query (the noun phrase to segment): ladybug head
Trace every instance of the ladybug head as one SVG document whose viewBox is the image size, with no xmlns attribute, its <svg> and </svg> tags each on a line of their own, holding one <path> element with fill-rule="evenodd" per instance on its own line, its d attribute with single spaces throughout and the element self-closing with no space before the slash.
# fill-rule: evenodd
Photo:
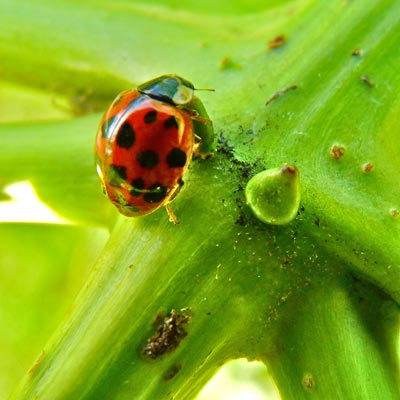
<svg viewBox="0 0 400 400">
<path fill-rule="evenodd" d="M 163 75 L 138 86 L 138 91 L 152 98 L 174 105 L 184 105 L 192 101 L 195 89 L 192 83 L 176 75 Z"/>
</svg>

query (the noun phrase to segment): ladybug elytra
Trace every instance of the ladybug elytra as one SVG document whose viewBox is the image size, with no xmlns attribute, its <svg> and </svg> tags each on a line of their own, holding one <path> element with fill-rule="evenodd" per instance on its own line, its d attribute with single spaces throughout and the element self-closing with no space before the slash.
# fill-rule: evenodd
<svg viewBox="0 0 400 400">
<path fill-rule="evenodd" d="M 203 105 L 194 94 L 195 87 L 188 81 L 176 75 L 164 75 L 147 82 L 134 89 L 125 91 L 118 95 L 104 115 L 96 139 L 96 168 L 107 196 L 123 215 L 132 217 L 146 215 L 165 205 L 172 222 L 179 223 L 168 205 L 175 198 L 183 184 L 182 178 L 190 163 L 194 150 L 204 155 L 210 150 L 213 138 L 213 128 Z"/>
</svg>

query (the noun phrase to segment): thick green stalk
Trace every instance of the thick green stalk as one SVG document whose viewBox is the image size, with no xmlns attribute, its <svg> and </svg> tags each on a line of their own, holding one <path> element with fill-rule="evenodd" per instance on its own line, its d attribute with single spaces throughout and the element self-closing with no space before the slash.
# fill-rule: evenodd
<svg viewBox="0 0 400 400">
<path fill-rule="evenodd" d="M 389 298 L 371 286 L 360 282 L 353 277 L 349 277 L 347 285 L 343 285 L 343 278 L 332 284 L 327 291 L 323 286 L 315 287 L 308 297 L 303 299 L 301 307 L 296 307 L 296 312 L 287 315 L 282 324 L 281 330 L 286 333 L 277 338 L 276 353 L 265 358 L 281 392 L 282 399 L 344 399 L 348 400 L 367 399 L 398 399 L 400 389 L 398 353 L 398 343 L 393 334 L 397 329 L 399 322 L 398 307 L 391 302 Z"/>
<path fill-rule="evenodd" d="M 354 387 L 354 379 L 363 388 L 373 379 L 384 398 L 390 399 L 396 391 L 396 359 L 393 355 L 393 347 L 382 344 L 385 351 L 378 354 L 370 329 L 375 323 L 381 326 L 382 315 L 378 313 L 362 313 L 350 304 L 359 302 L 360 294 L 343 268 L 309 238 L 300 233 L 307 229 L 307 222 L 299 220 L 292 226 L 275 228 L 258 223 L 249 210 L 244 213 L 247 224 L 235 224 L 236 211 L 232 212 L 234 200 L 229 185 L 218 183 L 222 174 L 227 179 L 233 175 L 227 171 L 223 155 L 210 160 L 197 162 L 193 171 L 212 177 L 208 183 L 219 190 L 191 196 L 197 183 L 194 177 L 185 188 L 188 198 L 179 197 L 173 206 L 182 223 L 176 227 L 161 210 L 153 216 L 138 220 L 120 219 L 86 286 L 74 304 L 66 321 L 43 351 L 42 355 L 13 398 L 26 399 L 34 394 L 43 399 L 91 399 L 168 398 L 173 395 L 182 398 L 192 398 L 222 363 L 231 358 L 244 357 L 267 360 L 276 378 L 284 399 L 300 398 L 296 388 L 301 382 L 301 373 L 309 371 L 318 383 L 320 398 L 333 398 L 337 390 L 331 379 L 335 373 L 343 388 Z M 175 350 L 153 359 L 143 354 L 147 341 L 156 333 L 155 320 L 173 309 L 182 311 L 191 318 L 185 326 L 187 333 Z M 333 358 L 341 348 L 340 364 L 332 361 L 320 364 L 321 353 Z M 219 207 L 210 209 L 207 201 L 211 193 L 219 200 Z M 360 373 L 356 376 L 349 373 L 352 363 L 358 364 Z M 397 322 L 394 316 L 388 332 L 391 338 Z M 373 352 L 371 362 L 364 362 L 366 349 Z M 383 297 L 388 308 L 396 309 L 391 300 Z M 311 349 L 304 344 L 309 339 L 316 344 Z M 355 389 L 347 399 L 359 398 Z M 202 218 L 202 224 L 193 223 L 200 214 Z M 355 342 L 357 346 L 346 345 L 346 341 Z M 349 313 L 353 321 L 348 323 Z M 340 336 L 334 331 L 340 328 Z M 305 397 L 310 390 L 304 389 Z M 370 323 L 365 324 L 366 315 Z"/>
</svg>

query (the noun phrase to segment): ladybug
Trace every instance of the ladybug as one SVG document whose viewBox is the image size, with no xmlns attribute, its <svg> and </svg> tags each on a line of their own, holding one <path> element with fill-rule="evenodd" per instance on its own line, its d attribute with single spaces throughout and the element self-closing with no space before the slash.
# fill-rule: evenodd
<svg viewBox="0 0 400 400">
<path fill-rule="evenodd" d="M 199 153 L 203 158 L 211 152 L 213 137 L 213 128 L 203 104 L 194 94 L 195 89 L 192 83 L 176 75 L 162 75 L 137 87 L 120 93 L 113 102 L 102 118 L 96 140 L 95 150 L 96 168 L 106 194 L 110 200 L 123 215 L 131 217 L 147 215 L 165 205 L 172 223 L 178 222 L 169 205 L 179 192 L 183 184 L 183 176 L 188 168 L 194 152 Z"/>
</svg>

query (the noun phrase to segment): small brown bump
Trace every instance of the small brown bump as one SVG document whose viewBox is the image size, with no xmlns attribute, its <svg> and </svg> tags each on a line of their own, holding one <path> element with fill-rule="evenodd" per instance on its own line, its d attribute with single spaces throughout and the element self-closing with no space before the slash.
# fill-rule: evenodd
<svg viewBox="0 0 400 400">
<path fill-rule="evenodd" d="M 178 365 L 173 366 L 166 374 L 164 377 L 165 382 L 166 381 L 170 380 L 176 376 L 180 370 L 181 370 L 182 366 L 181 364 L 176 364 Z"/>
<path fill-rule="evenodd" d="M 286 43 L 286 36 L 283 34 L 281 34 L 272 39 L 268 42 L 268 47 L 269 49 L 273 49 L 281 47 Z"/>
<path fill-rule="evenodd" d="M 282 173 L 284 173 L 293 174 L 293 175 L 297 173 L 299 171 L 294 166 L 287 164 L 285 164 L 281 169 Z"/>
<path fill-rule="evenodd" d="M 288 92 L 291 91 L 298 89 L 298 86 L 296 85 L 291 85 L 275 92 L 266 102 L 265 105 L 269 105 L 269 104 L 283 95 Z"/>
<path fill-rule="evenodd" d="M 315 385 L 315 381 L 313 376 L 309 373 L 308 373 L 304 375 L 302 381 L 303 386 L 307 391 L 311 391 L 314 389 Z"/>
<path fill-rule="evenodd" d="M 394 208 L 391 208 L 389 211 L 391 216 L 394 218 L 397 218 L 398 217 L 400 213 L 398 209 Z"/>
<path fill-rule="evenodd" d="M 330 149 L 330 154 L 332 158 L 336 160 L 340 159 L 344 156 L 345 152 L 345 147 L 341 145 L 337 144 L 334 144 Z"/>
<path fill-rule="evenodd" d="M 221 61 L 220 64 L 220 68 L 221 70 L 234 69 L 241 69 L 241 65 L 234 61 L 231 57 L 227 56 L 224 56 Z"/>
<path fill-rule="evenodd" d="M 29 377 L 32 377 L 35 373 L 41 364 L 46 354 L 44 350 L 43 350 L 39 356 L 36 360 L 34 364 L 30 370 L 28 372 Z"/>
<path fill-rule="evenodd" d="M 354 49 L 351 53 L 352 56 L 356 56 L 356 57 L 364 55 L 363 54 L 363 50 L 359 48 L 355 48 L 357 49 Z"/>
<path fill-rule="evenodd" d="M 374 166 L 371 162 L 367 162 L 362 165 L 362 169 L 364 173 L 369 173 L 373 171 L 374 167 Z"/>
<path fill-rule="evenodd" d="M 369 87 L 371 88 L 375 86 L 375 83 L 370 80 L 370 79 L 367 75 L 364 75 L 360 76 L 360 78 L 361 82 L 365 84 Z"/>
</svg>

